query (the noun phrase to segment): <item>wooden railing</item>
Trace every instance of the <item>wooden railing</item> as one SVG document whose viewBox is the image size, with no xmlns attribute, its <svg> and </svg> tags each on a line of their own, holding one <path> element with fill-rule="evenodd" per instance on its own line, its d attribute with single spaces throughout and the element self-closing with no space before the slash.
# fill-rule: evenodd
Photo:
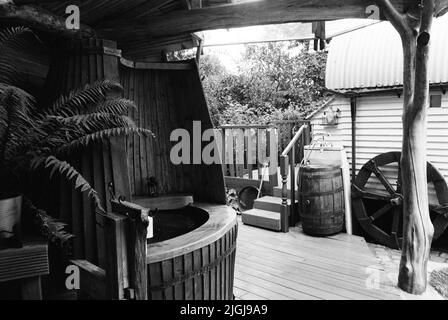
<svg viewBox="0 0 448 320">
<path fill-rule="evenodd" d="M 296 195 L 295 175 L 296 159 L 296 146 L 299 144 L 302 148 L 310 142 L 310 126 L 306 124 L 301 126 L 280 156 L 280 172 L 282 183 L 282 194 L 281 217 L 281 227 L 283 232 L 287 232 L 290 225 L 295 225 L 298 221 L 298 209 L 295 201 Z M 288 167 L 290 171 L 290 202 L 288 205 L 288 189 L 287 185 L 288 181 Z M 302 159 L 298 159 L 300 163 Z"/>
<path fill-rule="evenodd" d="M 296 120 L 290 120 L 274 121 L 269 125 L 224 125 L 220 128 L 223 146 L 223 172 L 226 179 L 226 185 L 231 188 L 240 189 L 246 186 L 252 185 L 258 188 L 261 180 L 263 180 L 263 159 L 258 158 L 259 151 L 263 154 L 267 154 L 265 150 L 275 150 L 278 164 L 280 160 L 280 154 L 279 150 L 283 150 L 293 139 L 295 134 L 295 129 L 310 122 L 298 119 Z M 279 186 L 279 181 L 277 172 L 266 173 L 265 181 L 262 185 L 262 194 L 267 195 L 272 195 L 274 187 Z M 290 155 L 292 160 L 296 159 L 301 160 L 304 155 L 304 146 L 309 143 L 309 127 L 302 136 L 300 141 L 296 141 L 297 148 L 294 148 L 294 156 Z M 244 154 L 239 154 L 234 152 L 236 144 L 244 144 Z M 255 163 L 248 161 L 250 154 L 255 154 L 256 159 Z M 229 154 L 229 145 L 233 148 L 233 154 Z M 253 143 L 249 144 L 249 139 L 252 139 Z M 272 156 L 269 151 L 269 159 Z"/>
<path fill-rule="evenodd" d="M 227 186 L 238 190 L 246 186 L 252 185 L 258 188 L 261 180 L 265 180 L 262 185 L 262 194 L 272 194 L 272 188 L 278 185 L 278 178 L 277 173 L 269 172 L 268 168 L 264 169 L 262 165 L 266 163 L 266 159 L 260 159 L 260 155 L 266 155 L 269 159 L 272 152 L 278 153 L 278 144 L 276 128 L 270 125 L 225 125 L 221 127 L 223 172 L 226 179 Z"/>
<path fill-rule="evenodd" d="M 285 149 L 292 139 L 293 139 L 296 132 L 302 125 L 309 125 L 310 121 L 308 120 L 297 119 L 293 120 L 282 120 L 274 121 L 271 123 L 277 130 L 278 136 L 279 156 L 281 151 Z M 303 146 L 306 144 L 301 143 L 306 141 L 299 141 L 299 145 L 296 149 L 295 155 L 296 159 L 302 159 L 304 155 L 304 150 Z M 307 138 L 304 134 L 303 139 Z"/>
</svg>

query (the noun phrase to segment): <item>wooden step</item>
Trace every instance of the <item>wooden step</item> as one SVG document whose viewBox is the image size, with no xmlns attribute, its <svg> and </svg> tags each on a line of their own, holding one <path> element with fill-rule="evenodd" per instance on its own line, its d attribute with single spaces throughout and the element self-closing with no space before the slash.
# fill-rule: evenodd
<svg viewBox="0 0 448 320">
<path fill-rule="evenodd" d="M 280 213 L 281 206 L 282 202 L 282 198 L 279 197 L 265 196 L 254 201 L 254 207 L 255 209 L 259 209 L 267 211 L 271 211 Z M 291 201 L 289 199 L 288 201 L 288 205 L 290 205 Z"/>
<path fill-rule="evenodd" d="M 281 229 L 280 213 L 272 211 L 263 210 L 257 209 L 252 209 L 242 213 L 242 222 L 245 224 L 255 226 L 262 228 L 278 231 L 282 230 Z"/>
<path fill-rule="evenodd" d="M 273 196 L 276 197 L 280 197 L 281 199 L 282 193 L 282 187 L 280 186 L 278 186 L 273 188 Z M 292 198 L 291 197 L 291 192 L 288 185 L 288 199 Z M 296 188 L 296 195 L 295 199 L 298 199 L 298 191 Z"/>
</svg>

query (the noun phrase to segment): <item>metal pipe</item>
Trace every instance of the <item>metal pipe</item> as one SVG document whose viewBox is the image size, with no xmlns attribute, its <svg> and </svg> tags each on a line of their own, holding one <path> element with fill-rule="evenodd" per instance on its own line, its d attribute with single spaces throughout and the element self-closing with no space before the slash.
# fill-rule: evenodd
<svg viewBox="0 0 448 320">
<path fill-rule="evenodd" d="M 351 155 L 352 169 L 352 184 L 355 180 L 356 176 L 356 163 L 357 165 L 356 157 L 357 153 L 356 152 L 357 145 L 356 144 L 357 140 L 356 139 L 356 127 L 357 105 L 357 98 L 354 96 L 350 98 L 351 118 L 351 123 L 352 131 L 351 129 L 352 141 L 352 151 Z"/>
</svg>

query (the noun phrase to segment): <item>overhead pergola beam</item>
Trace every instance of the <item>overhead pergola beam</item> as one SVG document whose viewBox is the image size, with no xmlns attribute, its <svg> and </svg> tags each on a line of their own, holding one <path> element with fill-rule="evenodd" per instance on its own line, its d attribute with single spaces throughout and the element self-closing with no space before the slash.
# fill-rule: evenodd
<svg viewBox="0 0 448 320">
<path fill-rule="evenodd" d="M 79 30 L 69 29 L 66 26 L 66 22 L 65 18 L 54 14 L 39 7 L 32 5 L 17 5 L 11 0 L 0 0 L 0 21 L 8 23 L 20 24 L 40 31 L 46 32 L 64 37 L 74 37 L 78 36 L 87 38 L 95 36 L 95 31 L 88 26 L 82 25 Z"/>
<path fill-rule="evenodd" d="M 98 31 L 107 36 L 111 35 L 119 30 L 121 34 L 130 36 L 136 32 L 146 32 L 148 36 L 157 37 L 173 35 L 181 33 L 230 28 L 258 25 L 298 22 L 309 22 L 321 20 L 333 20 L 351 18 L 365 18 L 369 15 L 366 11 L 368 6 L 375 4 L 375 0 L 261 0 L 252 2 L 234 3 L 224 5 L 187 10 L 176 10 L 159 16 L 143 17 L 133 22 L 126 18 L 121 21 L 106 22 L 98 25 Z M 393 0 L 394 6 L 403 13 L 407 8 L 416 6 L 419 2 L 418 0 Z"/>
</svg>

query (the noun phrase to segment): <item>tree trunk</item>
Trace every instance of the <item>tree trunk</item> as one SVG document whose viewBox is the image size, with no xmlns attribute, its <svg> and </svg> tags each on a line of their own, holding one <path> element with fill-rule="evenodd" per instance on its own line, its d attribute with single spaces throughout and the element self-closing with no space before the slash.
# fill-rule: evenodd
<svg viewBox="0 0 448 320">
<path fill-rule="evenodd" d="M 427 282 L 427 267 L 434 230 L 430 219 L 428 193 L 426 163 L 427 109 L 429 101 L 429 78 L 428 69 L 430 30 L 432 20 L 433 8 L 428 8 L 432 1 L 427 1 L 423 10 L 420 31 L 417 37 L 413 33 L 409 38 L 403 37 L 403 46 L 408 46 L 409 55 L 405 55 L 405 73 L 414 73 L 413 85 L 409 82 L 405 90 L 408 94 L 405 102 L 403 116 L 403 134 L 402 157 L 401 161 L 404 201 L 404 228 L 403 247 L 401 259 L 398 284 L 400 288 L 407 292 L 415 294 L 421 294 L 426 290 Z M 430 17 L 426 12 L 430 10 Z"/>
<path fill-rule="evenodd" d="M 426 118 L 429 99 L 429 78 L 428 69 L 430 34 L 433 16 L 435 12 L 434 0 L 422 0 L 420 8 L 416 8 L 408 15 L 399 14 L 388 0 L 380 0 L 379 2 L 386 16 L 398 31 L 402 40 L 404 60 L 403 81 L 404 100 L 403 117 L 403 139 L 401 165 L 403 200 L 404 215 L 403 220 L 403 247 L 400 265 L 398 285 L 402 290 L 414 294 L 421 294 L 426 291 L 427 281 L 427 267 L 434 229 L 430 219 L 429 210 L 426 163 Z"/>
</svg>

